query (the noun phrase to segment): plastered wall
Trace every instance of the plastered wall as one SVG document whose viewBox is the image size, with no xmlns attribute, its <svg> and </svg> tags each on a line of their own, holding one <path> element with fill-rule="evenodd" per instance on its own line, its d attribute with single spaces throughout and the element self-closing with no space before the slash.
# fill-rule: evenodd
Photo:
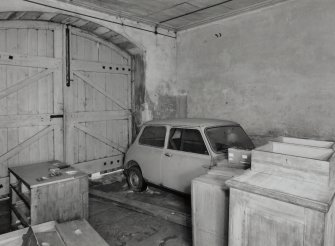
<svg viewBox="0 0 335 246">
<path fill-rule="evenodd" d="M 256 144 L 261 144 L 273 136 L 283 135 L 327 139 L 335 139 L 335 96 L 335 0 L 290 0 L 286 2 L 178 33 L 177 42 L 177 79 L 180 89 L 184 89 L 188 96 L 188 117 L 204 117 L 228 119 L 234 120 L 242 124 L 250 135 L 256 140 Z"/>
</svg>

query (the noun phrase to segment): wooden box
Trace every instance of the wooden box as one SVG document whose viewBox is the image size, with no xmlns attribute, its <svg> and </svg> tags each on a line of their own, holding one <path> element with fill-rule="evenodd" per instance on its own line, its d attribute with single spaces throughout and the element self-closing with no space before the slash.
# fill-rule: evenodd
<svg viewBox="0 0 335 246">
<path fill-rule="evenodd" d="M 293 144 L 309 146 L 313 147 L 328 148 L 333 148 L 334 144 L 334 142 L 330 141 L 317 140 L 300 138 L 289 137 L 281 136 L 270 141 L 275 142 L 277 142 Z"/>
<path fill-rule="evenodd" d="M 228 148 L 228 163 L 232 165 L 232 166 L 236 165 L 237 167 L 240 166 L 245 166 L 246 168 L 250 168 L 251 162 L 251 150 L 247 150 L 234 148 Z"/>
<path fill-rule="evenodd" d="M 207 174 L 197 178 L 192 181 L 192 210 L 193 232 L 193 246 L 205 246 L 203 245 L 219 246 L 228 245 L 228 221 L 229 213 L 228 209 L 229 205 L 229 193 L 228 188 L 225 184 L 225 181 L 236 175 L 241 175 L 245 170 L 225 167 L 211 169 Z"/>
<path fill-rule="evenodd" d="M 317 184 L 324 185 L 335 186 L 335 157 L 333 149 L 322 148 L 277 142 L 269 142 L 268 144 L 252 150 L 252 161 L 251 170 L 258 172 L 273 173 L 282 174 L 286 176 L 295 179 L 303 180 Z"/>
<path fill-rule="evenodd" d="M 263 245 L 272 246 L 335 246 L 335 206 L 333 202 L 334 194 L 334 189 L 324 185 L 318 185 L 308 182 L 296 180 L 279 175 L 275 175 L 266 173 L 247 171 L 245 174 L 227 181 L 226 183 L 230 188 L 230 208 L 229 231 L 229 246 L 259 246 Z"/>
<path fill-rule="evenodd" d="M 54 221 L 47 222 L 42 224 L 32 226 L 33 236 L 36 238 L 39 245 L 60 246 L 90 246 L 94 245 L 101 246 L 109 246 L 94 229 L 90 225 L 86 220 L 76 220 L 68 222 L 59 224 Z M 29 244 L 24 244 L 23 237 L 31 232 L 26 228 L 12 232 L 6 234 L 0 235 L 0 246 L 16 246 L 27 245 Z"/>
<path fill-rule="evenodd" d="M 11 210 L 24 226 L 35 225 L 45 222 L 54 220 L 58 222 L 63 222 L 76 219 L 88 219 L 88 175 L 70 167 L 60 169 L 61 175 L 50 177 L 50 170 L 64 164 L 56 161 L 49 162 L 9 168 L 10 176 L 11 200 Z"/>
</svg>

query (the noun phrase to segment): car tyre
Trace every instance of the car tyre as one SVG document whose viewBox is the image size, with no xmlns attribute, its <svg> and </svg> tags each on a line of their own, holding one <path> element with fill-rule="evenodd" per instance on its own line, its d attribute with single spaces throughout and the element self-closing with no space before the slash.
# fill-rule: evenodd
<svg viewBox="0 0 335 246">
<path fill-rule="evenodd" d="M 146 189 L 146 184 L 141 171 L 139 167 L 137 166 L 131 166 L 127 171 L 127 181 L 130 188 L 131 189 L 138 192 L 142 191 Z"/>
</svg>

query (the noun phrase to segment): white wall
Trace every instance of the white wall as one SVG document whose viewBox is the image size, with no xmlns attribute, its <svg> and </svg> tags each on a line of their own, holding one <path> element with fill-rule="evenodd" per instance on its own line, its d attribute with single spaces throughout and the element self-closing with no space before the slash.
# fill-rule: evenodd
<svg viewBox="0 0 335 246">
<path fill-rule="evenodd" d="M 335 0 L 291 0 L 270 7 L 247 13 L 178 33 L 177 44 L 178 81 L 181 88 L 186 90 L 188 94 L 188 116 L 193 117 L 201 117 L 220 118 L 234 120 L 242 124 L 250 134 L 264 139 L 279 135 L 328 139 L 335 139 L 334 113 L 335 97 Z"/>
</svg>

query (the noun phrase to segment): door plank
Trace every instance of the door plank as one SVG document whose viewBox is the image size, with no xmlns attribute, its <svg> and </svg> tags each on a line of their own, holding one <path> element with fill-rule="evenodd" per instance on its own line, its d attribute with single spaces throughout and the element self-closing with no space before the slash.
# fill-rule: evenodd
<svg viewBox="0 0 335 246">
<path fill-rule="evenodd" d="M 71 30 L 72 36 L 79 36 L 83 38 L 91 40 L 108 47 L 122 57 L 129 57 L 129 54 L 121 49 L 112 43 L 101 39 L 90 34 L 82 30 L 76 28 L 72 28 Z"/>
<path fill-rule="evenodd" d="M 8 65 L 18 67 L 32 67 L 39 68 L 37 67 L 46 68 L 58 68 L 61 66 L 62 60 L 60 59 L 51 58 L 47 57 L 40 57 L 32 55 L 25 55 L 18 53 L 20 52 L 14 51 L 16 52 L 0 52 L 0 65 Z M 19 31 L 23 32 L 23 29 Z M 28 31 L 31 32 L 31 30 Z"/>
<path fill-rule="evenodd" d="M 74 122 L 83 122 L 98 121 L 117 120 L 126 120 L 131 115 L 128 110 L 121 110 L 117 111 L 103 111 L 89 112 L 70 113 L 68 116 L 69 120 L 73 121 Z M 1 116 L 0 118 L 0 123 L 1 121 Z"/>
<path fill-rule="evenodd" d="M 97 86 L 95 84 L 90 78 L 82 74 L 81 72 L 75 71 L 74 74 L 84 81 L 92 87 L 98 91 L 111 100 L 123 109 L 127 109 L 127 107 L 125 106 L 120 102 L 106 93 L 107 92 L 101 89 Z M 0 98 L 1 100 L 1 96 Z"/>
<path fill-rule="evenodd" d="M 53 72 L 55 70 L 53 69 L 47 69 L 34 75 L 24 79 L 8 88 L 2 91 L 0 91 L 0 99 L 1 99 L 10 95 L 16 92 L 31 83 L 35 82 L 40 79 Z"/>
<path fill-rule="evenodd" d="M 51 114 L 41 114 L 39 115 L 12 115 L 6 116 L 4 115 L 0 116 L 0 128 L 14 128 L 24 126 L 40 126 L 57 125 L 61 124 L 61 119 L 52 119 L 50 118 Z"/>
<path fill-rule="evenodd" d="M 37 140 L 42 136 L 43 136 L 48 133 L 54 129 L 54 126 L 48 126 L 41 131 L 36 134 L 30 138 L 19 144 L 15 147 L 3 155 L 0 156 L 0 163 L 12 157 L 17 154 L 22 150 Z"/>
<path fill-rule="evenodd" d="M 84 71 L 97 72 L 104 73 L 119 74 L 123 74 L 127 75 L 131 73 L 130 71 L 131 67 L 127 65 L 124 65 L 115 63 L 99 62 L 90 61 L 76 60 L 72 60 L 71 63 L 72 69 L 75 71 Z"/>
<path fill-rule="evenodd" d="M 84 132 L 98 140 L 113 148 L 114 148 L 122 153 L 125 153 L 126 149 L 125 148 L 121 146 L 109 139 L 108 139 L 93 131 L 88 128 L 76 123 L 75 122 L 74 127 Z"/>
</svg>

